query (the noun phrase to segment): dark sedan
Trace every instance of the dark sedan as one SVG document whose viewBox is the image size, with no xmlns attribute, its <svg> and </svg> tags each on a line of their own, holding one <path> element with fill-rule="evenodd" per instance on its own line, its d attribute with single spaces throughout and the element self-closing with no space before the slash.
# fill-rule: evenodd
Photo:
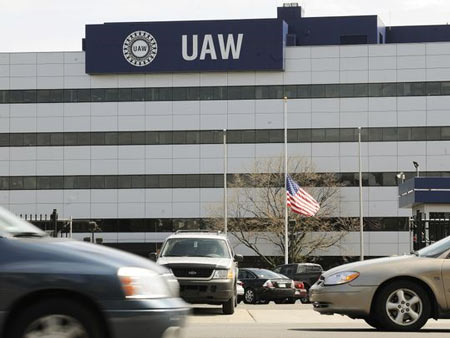
<svg viewBox="0 0 450 338">
<path fill-rule="evenodd" d="M 101 338 L 124 337 L 130 338 L 151 337 L 178 337 L 180 328 L 190 307 L 178 297 L 178 283 L 170 271 L 147 260 L 124 252 L 97 245 L 65 239 L 49 238 L 46 233 L 1 208 L 0 210 L 0 337 L 11 338 L 46 337 L 69 338 Z"/>
<path fill-rule="evenodd" d="M 239 280 L 243 283 L 244 291 L 244 302 L 248 304 L 263 303 L 267 303 L 271 301 L 275 301 L 275 303 L 283 303 L 287 299 L 294 297 L 295 293 L 295 286 L 293 281 L 286 277 L 265 269 L 247 268 L 241 268 L 239 271 Z"/>
</svg>

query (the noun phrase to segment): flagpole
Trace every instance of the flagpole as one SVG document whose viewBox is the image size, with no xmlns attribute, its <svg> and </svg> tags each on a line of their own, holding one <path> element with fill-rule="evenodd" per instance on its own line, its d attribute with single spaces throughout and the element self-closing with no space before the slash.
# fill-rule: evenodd
<svg viewBox="0 0 450 338">
<path fill-rule="evenodd" d="M 228 209 L 227 202 L 227 166 L 228 166 L 227 162 L 228 158 L 227 153 L 227 142 L 226 135 L 227 130 L 223 128 L 223 135 L 224 155 L 224 178 L 223 176 L 224 182 L 224 231 L 225 235 L 227 235 L 228 221 L 228 217 L 227 213 Z"/>
<path fill-rule="evenodd" d="M 284 193 L 285 199 L 284 203 L 285 207 L 285 264 L 288 264 L 289 259 L 288 256 L 288 217 L 287 194 L 287 185 L 288 163 L 287 140 L 287 103 L 288 101 L 287 97 L 284 97 L 284 167 L 285 171 L 284 176 L 285 189 Z"/>
<path fill-rule="evenodd" d="M 363 261 L 364 259 L 364 240 L 363 219 L 363 203 L 362 182 L 362 173 L 361 152 L 361 127 L 358 127 L 358 145 L 359 167 L 359 193 L 360 215 L 360 260 Z"/>
</svg>

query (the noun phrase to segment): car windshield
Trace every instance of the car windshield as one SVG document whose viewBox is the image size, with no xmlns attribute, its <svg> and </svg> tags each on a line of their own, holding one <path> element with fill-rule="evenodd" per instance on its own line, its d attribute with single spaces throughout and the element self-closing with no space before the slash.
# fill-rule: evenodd
<svg viewBox="0 0 450 338">
<path fill-rule="evenodd" d="M 230 253 L 225 240 L 220 239 L 184 238 L 174 238 L 168 240 L 164 246 L 160 257 L 200 257 L 223 258 L 230 258 Z"/>
<path fill-rule="evenodd" d="M 25 237 L 42 237 L 46 236 L 46 233 L 29 223 L 19 218 L 5 209 L 0 207 L 0 235 L 6 236 Z"/>
<path fill-rule="evenodd" d="M 450 236 L 447 237 L 426 247 L 418 251 L 417 252 L 416 254 L 421 257 L 438 257 L 445 252 L 449 250 L 450 250 Z"/>
<path fill-rule="evenodd" d="M 257 269 L 259 270 L 251 270 L 252 272 L 258 276 L 258 278 L 269 279 L 274 279 L 287 278 L 285 277 L 269 270 L 261 269 Z"/>
</svg>

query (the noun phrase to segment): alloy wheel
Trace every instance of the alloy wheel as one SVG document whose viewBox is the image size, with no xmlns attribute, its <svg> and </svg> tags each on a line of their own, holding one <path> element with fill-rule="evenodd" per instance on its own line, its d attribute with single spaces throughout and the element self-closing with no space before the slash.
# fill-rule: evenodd
<svg viewBox="0 0 450 338">
<path fill-rule="evenodd" d="M 386 303 L 386 311 L 388 316 L 391 321 L 398 325 L 403 326 L 408 326 L 413 324 L 421 317 L 423 309 L 423 303 L 421 299 L 417 294 L 417 293 L 409 289 L 404 288 L 400 288 L 391 293 L 388 297 Z"/>
<path fill-rule="evenodd" d="M 247 289 L 245 292 L 244 298 L 245 296 L 245 301 L 248 303 L 253 303 L 255 300 L 255 294 L 253 290 L 251 289 Z"/>
<path fill-rule="evenodd" d="M 64 315 L 50 315 L 39 318 L 30 324 L 26 329 L 24 333 L 24 338 L 88 338 L 89 336 L 86 330 L 79 321 L 72 317 Z"/>
</svg>

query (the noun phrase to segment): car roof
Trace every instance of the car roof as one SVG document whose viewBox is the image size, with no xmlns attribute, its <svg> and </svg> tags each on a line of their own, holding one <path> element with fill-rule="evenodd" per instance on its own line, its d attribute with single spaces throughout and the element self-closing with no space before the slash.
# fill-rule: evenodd
<svg viewBox="0 0 450 338">
<path fill-rule="evenodd" d="M 194 232 L 181 232 L 175 233 L 169 236 L 167 239 L 178 238 L 193 238 L 212 239 L 216 239 L 227 240 L 227 237 L 223 234 L 216 232 L 198 232 L 192 231 Z"/>
<path fill-rule="evenodd" d="M 283 264 L 276 267 L 291 266 L 296 265 L 296 266 L 300 265 L 307 266 L 317 266 L 321 267 L 321 265 L 316 263 L 291 263 L 287 264 Z"/>
<path fill-rule="evenodd" d="M 268 271 L 274 273 L 274 272 L 268 269 L 258 268 L 240 268 L 240 270 L 246 270 L 257 273 L 259 271 Z"/>
</svg>

